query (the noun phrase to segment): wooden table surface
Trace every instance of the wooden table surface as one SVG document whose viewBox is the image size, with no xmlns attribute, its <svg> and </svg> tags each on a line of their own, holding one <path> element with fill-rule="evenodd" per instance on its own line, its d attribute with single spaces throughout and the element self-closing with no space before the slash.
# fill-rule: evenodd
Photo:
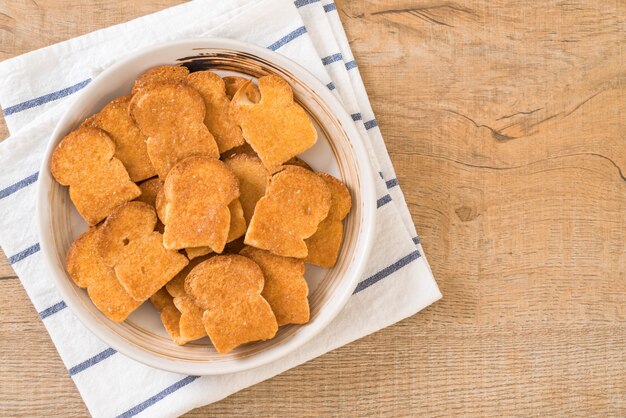
<svg viewBox="0 0 626 418">
<path fill-rule="evenodd" d="M 523 1 L 519 0 L 342 2 L 337 5 L 428 259 L 445 298 L 411 318 L 193 413 L 189 416 L 248 414 L 258 416 L 336 415 L 543 415 L 626 416 L 626 159 L 626 3 L 620 0 Z M 0 358 L 0 416 L 83 416 L 88 412 L 35 311 L 5 257 L 0 255 Z M 0 4 L 0 60 L 173 5 L 177 1 L 155 0 L 139 2 L 100 0 L 91 2 L 3 0 Z"/>
</svg>

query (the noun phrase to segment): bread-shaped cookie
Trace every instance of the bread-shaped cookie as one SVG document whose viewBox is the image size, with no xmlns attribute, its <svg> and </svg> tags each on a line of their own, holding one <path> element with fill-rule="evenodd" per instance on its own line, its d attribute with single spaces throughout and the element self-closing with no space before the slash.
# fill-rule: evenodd
<svg viewBox="0 0 626 418">
<path fill-rule="evenodd" d="M 249 100 L 245 86 L 239 89 L 232 100 L 233 114 L 242 130 L 244 138 L 253 148 L 268 170 L 272 172 L 284 162 L 313 146 L 317 139 L 317 132 L 311 120 L 303 108 L 294 102 L 292 89 L 286 81 L 278 76 L 272 75 L 259 78 L 259 88 L 261 95 L 261 101 L 255 104 Z"/>
<path fill-rule="evenodd" d="M 239 253 L 249 258 L 259 265 L 264 274 L 265 282 L 262 295 L 271 306 L 279 326 L 290 324 L 303 324 L 308 322 L 310 315 L 308 299 L 308 286 L 304 277 L 305 269 L 304 261 L 300 259 L 278 256 L 267 251 L 247 246 Z"/>
<path fill-rule="evenodd" d="M 153 305 L 159 310 L 161 320 L 166 330 L 174 342 L 178 345 L 183 345 L 190 341 L 196 340 L 207 335 L 202 320 L 203 310 L 194 303 L 192 298 L 185 294 L 181 297 L 173 297 L 163 288 L 149 298 Z"/>
<path fill-rule="evenodd" d="M 112 321 L 121 322 L 125 320 L 131 312 L 135 310 L 141 303 L 130 296 L 119 282 L 113 269 L 106 265 L 99 254 L 98 245 L 100 238 L 100 227 L 91 227 L 73 242 L 66 256 L 66 269 L 69 275 L 79 287 L 86 288 L 89 296 L 96 307 Z"/>
<path fill-rule="evenodd" d="M 211 256 L 194 259 L 170 281 L 166 284 L 165 289 L 170 296 L 170 299 L 179 313 L 179 318 L 177 326 L 178 336 L 183 343 L 204 337 L 206 334 L 202 320 L 203 309 L 199 308 L 191 297 L 189 297 L 185 291 L 184 286 L 185 280 L 190 271 L 196 266 Z"/>
<path fill-rule="evenodd" d="M 215 140 L 204 123 L 205 111 L 204 101 L 198 92 L 192 88 L 181 83 L 160 83 L 144 86 L 133 97 L 129 106 L 130 113 L 144 135 L 148 136 L 147 143 L 147 149 L 150 159 L 160 178 L 164 180 L 171 168 L 177 163 L 187 157 L 194 155 L 201 155 L 215 158 L 219 158 L 219 151 Z"/>
<path fill-rule="evenodd" d="M 240 200 L 236 199 L 228 205 L 230 213 L 230 226 L 227 239 L 227 244 L 243 236 L 247 229 L 247 224 L 244 215 L 242 206 Z M 212 253 L 211 247 L 193 247 L 184 249 L 189 260 L 195 259 L 202 256 Z M 157 224 L 157 230 L 159 230 L 159 225 L 165 218 L 165 198 L 162 190 L 157 196 L 156 203 L 157 214 L 160 220 L 159 224 Z"/>
<path fill-rule="evenodd" d="M 141 191 L 130 179 L 128 173 L 119 159 L 114 157 L 115 145 L 104 131 L 94 128 L 83 127 L 72 132 L 64 138 L 54 150 L 50 164 L 52 174 L 59 183 L 69 187 L 70 197 L 79 213 L 89 225 L 95 225 L 106 217 L 118 206 L 139 196 Z"/>
<path fill-rule="evenodd" d="M 227 239 L 227 244 L 243 236 L 247 229 L 247 223 L 245 218 L 242 204 L 239 198 L 237 198 L 228 205 L 231 219 L 230 224 L 229 233 Z"/>
<path fill-rule="evenodd" d="M 244 218 L 243 209 L 240 200 L 236 199 L 230 203 L 228 207 L 230 212 L 230 226 L 227 239 L 227 244 L 241 237 L 245 234 L 247 228 L 247 224 Z M 201 256 L 211 253 L 212 251 L 210 247 L 194 247 L 185 249 L 187 256 L 190 260 L 195 258 Z"/>
<path fill-rule="evenodd" d="M 245 237 L 245 244 L 255 247 L 268 250 L 278 255 L 286 257 L 305 258 L 308 252 L 305 240 L 315 233 L 319 224 L 327 215 L 331 205 L 331 193 L 325 181 L 313 172 L 297 166 L 286 166 L 282 170 L 274 174 L 263 198 L 258 201 Z"/>
<path fill-rule="evenodd" d="M 228 205 L 239 196 L 239 188 L 236 176 L 222 161 L 206 157 L 195 156 L 184 159 L 175 166 L 165 180 L 164 193 L 166 203 L 165 210 L 165 221 L 164 246 L 169 249 L 181 249 L 195 247 L 210 247 L 213 252 L 221 253 L 228 239 L 231 217 Z"/>
<path fill-rule="evenodd" d="M 206 331 L 218 352 L 227 353 L 239 345 L 253 341 L 270 339 L 276 334 L 278 327 L 275 317 L 269 304 L 261 295 L 264 284 L 263 274 L 259 266 L 248 258 L 238 255 L 222 255 L 213 257 L 201 263 L 192 270 L 185 281 L 185 290 L 204 311 L 203 322 Z"/>
<path fill-rule="evenodd" d="M 115 152 L 114 156 L 120 160 L 128 172 L 131 180 L 137 182 L 155 176 L 156 172 L 149 158 L 147 150 L 146 139 L 134 121 L 130 116 L 128 110 L 129 104 L 132 96 L 126 95 L 115 99 L 104 107 L 101 111 L 87 119 L 81 126 L 98 128 L 106 132 L 115 144 Z"/>
<path fill-rule="evenodd" d="M 176 307 L 173 302 L 173 299 L 166 290 L 163 288 L 149 298 L 151 302 L 160 313 L 160 318 L 166 331 L 177 345 L 184 345 L 187 341 L 180 337 L 180 326 L 181 312 Z"/>
<path fill-rule="evenodd" d="M 324 173 L 315 173 L 325 181 L 331 193 L 331 206 L 327 216 L 319 225 L 317 231 L 310 237 L 305 240 L 308 250 L 308 254 L 305 261 L 323 267 L 329 268 L 335 265 L 341 245 L 343 237 L 343 219 L 349 214 L 351 207 L 351 197 L 348 188 L 340 181 L 331 175 Z"/>
<path fill-rule="evenodd" d="M 224 159 L 224 162 L 232 169 L 239 181 L 240 199 L 246 224 L 250 224 L 255 207 L 257 203 L 264 195 L 270 179 L 270 174 L 258 157 L 246 154 L 235 154 Z"/>
<path fill-rule="evenodd" d="M 173 302 L 180 313 L 179 328 L 180 338 L 186 342 L 193 341 L 208 336 L 204 326 L 203 317 L 204 310 L 197 305 L 192 297 L 186 295 L 184 296 L 174 297 Z"/>
<path fill-rule="evenodd" d="M 231 101 L 226 92 L 226 87 L 225 83 L 219 75 L 207 70 L 192 73 L 186 78 L 186 83 L 198 91 L 204 100 L 206 110 L 204 121 L 205 124 L 213 135 L 221 154 L 237 146 L 241 145 L 245 142 L 242 135 L 241 130 L 230 115 L 229 109 Z"/>
<path fill-rule="evenodd" d="M 164 66 L 158 66 L 149 70 L 136 79 L 131 92 L 135 94 L 145 86 L 167 82 L 184 82 L 190 70 L 183 66 L 170 66 L 166 65 Z"/>
<path fill-rule="evenodd" d="M 99 245 L 99 251 L 106 264 L 114 269 L 118 279 L 126 291 L 136 300 L 144 301 L 154 294 L 178 273 L 188 264 L 187 258 L 176 251 L 168 250 L 163 247 L 163 235 L 154 230 L 157 220 L 154 208 L 145 203 L 135 201 L 122 205 L 107 218 L 102 227 L 102 233 Z"/>
</svg>

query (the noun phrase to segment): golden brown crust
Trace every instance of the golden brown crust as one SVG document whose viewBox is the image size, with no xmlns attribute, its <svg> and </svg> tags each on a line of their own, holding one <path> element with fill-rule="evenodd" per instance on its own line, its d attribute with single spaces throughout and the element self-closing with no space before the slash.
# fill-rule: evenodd
<svg viewBox="0 0 626 418">
<path fill-rule="evenodd" d="M 174 342 L 178 345 L 183 345 L 187 343 L 180 335 L 180 326 L 181 314 L 178 310 L 173 303 L 165 308 L 160 312 L 160 318 L 166 330 L 171 337 Z"/>
<path fill-rule="evenodd" d="M 235 198 L 228 206 L 230 214 L 230 225 L 227 240 L 227 244 L 243 236 L 247 229 L 246 221 L 245 221 L 240 200 Z M 211 247 L 193 247 L 184 249 L 189 260 L 212 253 Z"/>
<path fill-rule="evenodd" d="M 81 126 L 99 128 L 108 134 L 110 138 L 115 144 L 115 157 L 121 161 L 128 172 L 131 180 L 137 182 L 155 176 L 156 172 L 148 156 L 146 141 L 147 139 L 142 133 L 134 121 L 130 116 L 128 110 L 131 97 L 132 96 L 128 95 L 117 98 L 109 103 L 99 112 L 86 120 Z"/>
<path fill-rule="evenodd" d="M 144 181 L 138 184 L 141 191 L 141 195 L 134 200 L 140 201 L 148 204 L 153 207 L 156 207 L 156 199 L 157 195 L 163 187 L 163 182 L 159 179 L 155 177 Z"/>
<path fill-rule="evenodd" d="M 189 73 L 189 70 L 183 66 L 158 66 L 149 70 L 137 78 L 132 89 L 132 94 L 136 93 L 144 87 L 149 85 L 167 82 L 183 82 Z"/>
<path fill-rule="evenodd" d="M 173 298 L 163 288 L 149 298 L 151 302 L 160 313 L 160 318 L 167 332 L 175 343 L 178 345 L 184 345 L 187 341 L 181 338 L 180 328 L 181 312 L 176 307 L 173 302 Z"/>
<path fill-rule="evenodd" d="M 243 209 L 243 213 L 246 223 L 249 225 L 257 203 L 263 196 L 269 183 L 270 175 L 258 157 L 245 154 L 235 154 L 223 160 L 230 167 L 237 177 L 239 181 L 240 195 L 239 199 Z"/>
<path fill-rule="evenodd" d="M 70 197 L 79 213 L 89 225 L 95 225 L 106 217 L 118 206 L 139 196 L 141 191 L 130 179 L 128 173 L 119 159 L 114 157 L 115 145 L 105 132 L 97 128 L 82 127 L 66 136 L 55 149 L 51 159 L 51 171 L 56 180 L 63 185 L 69 186 Z"/>
<path fill-rule="evenodd" d="M 157 193 L 156 197 L 155 198 L 155 209 L 159 220 L 163 223 L 165 220 L 165 212 L 166 202 L 165 198 L 164 189 L 162 186 L 161 188 Z M 163 185 L 164 187 L 164 183 L 163 181 Z"/>
<path fill-rule="evenodd" d="M 156 309 L 160 311 L 164 308 L 172 303 L 172 296 L 163 288 L 157 292 L 153 295 L 149 299 Z"/>
<path fill-rule="evenodd" d="M 331 193 L 325 181 L 314 173 L 297 166 L 287 166 L 272 177 L 264 197 L 257 204 L 245 238 L 245 244 L 255 247 L 268 250 L 278 255 L 286 257 L 304 258 L 308 255 L 307 247 L 304 240 L 314 234 L 319 224 L 327 215 L 331 205 Z"/>
<path fill-rule="evenodd" d="M 331 207 L 328 215 L 334 219 L 341 220 L 345 218 L 350 213 L 352 202 L 350 192 L 346 185 L 336 178 L 329 174 L 328 173 L 315 173 L 320 177 L 325 180 L 327 185 L 331 191 L 332 201 Z"/>
<path fill-rule="evenodd" d="M 184 289 L 184 280 L 191 269 L 206 259 L 199 259 L 196 263 L 191 263 L 164 287 L 155 294 L 150 299 L 153 304 L 161 313 L 161 318 L 166 329 L 176 344 L 182 345 L 190 341 L 196 340 L 207 335 L 202 321 L 203 309 L 199 308 L 195 303 L 191 297 L 187 295 Z"/>
<path fill-rule="evenodd" d="M 106 220 L 102 226 L 102 232 L 99 244 L 99 252 L 107 265 L 114 266 L 122 255 L 123 249 L 131 240 L 135 240 L 149 234 L 153 231 L 156 224 L 156 215 L 154 209 L 149 205 L 142 202 L 133 201 L 123 205 L 116 209 Z"/>
<path fill-rule="evenodd" d="M 66 256 L 66 269 L 69 275 L 79 287 L 86 288 L 89 295 L 95 306 L 110 319 L 116 322 L 123 322 L 141 303 L 133 298 L 127 293 L 118 280 L 113 269 L 107 266 L 99 255 L 98 247 L 101 231 L 99 227 L 91 227 L 73 242 Z"/>
<path fill-rule="evenodd" d="M 230 218 L 230 226 L 228 235 L 227 239 L 227 243 L 235 240 L 241 237 L 246 233 L 247 227 L 247 223 L 244 217 L 244 213 L 240 199 L 239 198 L 234 200 L 229 204 Z"/>
<path fill-rule="evenodd" d="M 206 331 L 218 352 L 227 353 L 239 345 L 253 341 L 270 339 L 274 336 L 278 328 L 275 317 L 268 303 L 261 295 L 264 284 L 263 274 L 258 265 L 248 258 L 237 255 L 224 255 L 213 257 L 195 267 L 185 281 L 185 290 L 204 311 L 203 322 Z"/>
<path fill-rule="evenodd" d="M 173 298 L 174 304 L 181 314 L 179 323 L 180 339 L 187 341 L 193 341 L 205 337 L 207 334 L 203 322 L 203 314 L 204 310 L 195 304 L 194 300 L 189 296 L 182 296 Z"/>
<path fill-rule="evenodd" d="M 261 95 L 261 102 L 255 103 L 248 98 L 246 86 L 242 87 L 233 98 L 231 107 L 233 116 L 242 130 L 243 136 L 256 152 L 268 170 L 272 172 L 289 159 L 308 149 L 314 145 L 317 139 L 317 133 L 314 126 L 306 112 L 303 108 L 294 102 L 292 89 L 285 80 L 277 76 L 267 76 L 259 78 L 259 88 Z"/>
<path fill-rule="evenodd" d="M 131 241 L 124 249 L 123 256 L 115 266 L 116 273 L 120 281 L 131 296 L 139 300 L 144 300 L 148 298 L 162 287 L 183 268 L 187 265 L 188 261 L 186 257 L 175 251 L 167 250 L 163 247 L 163 235 L 155 231 L 148 235 L 144 236 L 139 239 Z"/>
<path fill-rule="evenodd" d="M 239 253 L 257 263 L 263 272 L 265 279 L 265 284 L 261 295 L 268 301 L 276 317 L 279 326 L 290 324 L 303 324 L 308 322 L 310 315 L 308 299 L 308 286 L 304 277 L 305 269 L 304 261 L 299 259 L 278 256 L 266 251 L 251 247 L 246 247 Z"/>
<path fill-rule="evenodd" d="M 152 207 L 142 202 L 130 202 L 117 209 L 107 218 L 102 227 L 102 233 L 98 247 L 101 255 L 108 266 L 114 269 L 119 281 L 127 292 L 136 300 L 144 301 L 154 294 L 187 265 L 188 261 L 186 257 L 175 251 L 167 250 L 163 247 L 163 237 L 159 232 L 153 231 L 156 221 L 156 213 Z"/>
<path fill-rule="evenodd" d="M 144 135 L 148 136 L 147 143 L 147 149 L 150 159 L 160 178 L 164 180 L 171 168 L 177 163 L 187 157 L 194 155 L 201 155 L 219 159 L 219 152 L 215 140 L 204 123 L 205 111 L 204 101 L 196 90 L 181 83 L 162 83 L 145 86 L 133 96 L 129 106 L 130 113 Z"/>
<path fill-rule="evenodd" d="M 220 154 L 245 143 L 240 129 L 229 113 L 229 109 L 231 101 L 226 92 L 226 87 L 225 83 L 220 76 L 210 71 L 199 71 L 191 74 L 186 78 L 186 83 L 198 91 L 204 100 L 206 110 L 204 121 L 205 124 L 213 135 L 218 146 Z"/>
<path fill-rule="evenodd" d="M 219 253 L 223 250 L 227 240 L 230 227 L 230 212 L 228 206 L 239 194 L 239 188 L 237 179 L 231 170 L 221 161 L 206 157 L 189 157 L 179 163 L 172 169 L 165 182 L 164 191 L 166 202 L 164 244 L 167 249 L 180 249 L 196 247 L 209 247 L 214 251 Z"/>
<path fill-rule="evenodd" d="M 193 260 L 190 260 L 189 264 L 171 280 L 166 284 L 165 288 L 168 294 L 174 297 L 186 296 L 186 293 L 184 290 L 184 282 L 188 274 L 198 263 L 193 262 L 201 259 L 197 258 Z"/>
<path fill-rule="evenodd" d="M 332 204 L 327 216 L 319 225 L 317 231 L 312 236 L 305 240 L 308 249 L 307 262 L 323 267 L 329 268 L 335 265 L 337 260 L 343 237 L 343 219 L 349 214 L 351 207 L 351 197 L 348 188 L 340 181 L 331 175 L 324 173 L 315 173 L 325 181 L 331 193 Z"/>
</svg>

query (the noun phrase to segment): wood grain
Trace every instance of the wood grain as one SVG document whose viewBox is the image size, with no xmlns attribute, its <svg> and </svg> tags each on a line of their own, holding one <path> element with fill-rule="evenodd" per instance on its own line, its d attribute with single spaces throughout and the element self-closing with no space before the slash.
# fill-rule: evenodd
<svg viewBox="0 0 626 418">
<path fill-rule="evenodd" d="M 626 76 L 624 55 L 626 3 L 619 1 L 424 1 L 352 2 L 341 0 L 336 3 L 416 225 L 444 299 L 414 317 L 209 406 L 191 412 L 189 416 L 228 416 L 238 414 L 269 416 L 332 415 L 349 416 L 465 415 L 482 416 L 505 415 L 626 416 L 626 167 Z M 1 346 L 0 415 L 82 416 L 87 413 L 40 320 L 4 257 L 0 257 Z M 27 2 L 10 0 L 0 3 L 0 58 L 6 58 L 172 5 L 175 1 L 126 2 L 110 0 L 78 5 L 67 0 Z"/>
</svg>

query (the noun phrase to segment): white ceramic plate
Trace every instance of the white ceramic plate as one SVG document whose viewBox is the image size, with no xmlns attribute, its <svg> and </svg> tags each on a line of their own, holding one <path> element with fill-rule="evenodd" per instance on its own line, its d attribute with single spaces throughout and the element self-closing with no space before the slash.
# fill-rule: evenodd
<svg viewBox="0 0 626 418">
<path fill-rule="evenodd" d="M 111 347 L 133 359 L 154 367 L 174 372 L 195 375 L 208 375 L 232 373 L 256 367 L 278 359 L 307 343 L 338 314 L 354 290 L 362 274 L 372 243 L 376 200 L 372 171 L 365 148 L 351 118 L 329 90 L 304 68 L 279 54 L 256 46 L 232 40 L 212 38 L 183 40 L 166 44 L 137 53 L 106 70 L 85 88 L 62 117 L 53 134 L 42 163 L 38 185 L 37 218 L 42 252 L 49 271 L 66 303 L 85 326 Z M 307 111 L 315 123 L 319 136 L 315 146 L 300 156 L 317 171 L 324 171 L 341 179 L 351 190 L 353 205 L 352 211 L 344 222 L 344 240 L 337 265 L 330 270 L 307 265 L 306 276 L 310 291 L 311 321 L 303 326 L 282 326 L 273 340 L 246 344 L 225 355 L 216 352 L 207 338 L 180 347 L 172 342 L 160 322 L 158 312 L 147 302 L 122 323 L 115 323 L 107 319 L 91 302 L 85 291 L 77 287 L 64 270 L 65 255 L 72 241 L 88 227 L 71 204 L 67 188 L 59 185 L 51 176 L 49 164 L 52 151 L 64 136 L 78 127 L 85 118 L 98 111 L 114 98 L 129 93 L 134 79 L 153 66 L 184 64 L 192 70 L 211 69 L 223 75 L 230 74 L 254 78 L 273 73 L 284 77 L 293 88 L 295 98 Z"/>
</svg>

